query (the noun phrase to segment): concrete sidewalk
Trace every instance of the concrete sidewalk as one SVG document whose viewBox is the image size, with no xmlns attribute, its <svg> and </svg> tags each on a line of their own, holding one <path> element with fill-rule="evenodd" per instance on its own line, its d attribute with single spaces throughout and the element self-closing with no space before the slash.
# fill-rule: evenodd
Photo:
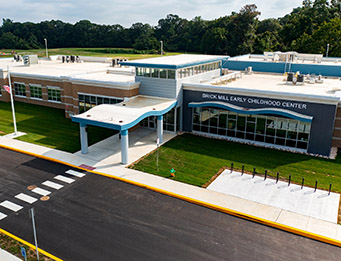
<svg viewBox="0 0 341 261">
<path fill-rule="evenodd" d="M 6 137 L 0 137 L 0 144 L 11 147 L 49 157 L 78 166 L 84 164 L 89 166 L 96 167 L 95 171 L 127 179 L 131 181 L 140 183 L 187 197 L 240 212 L 277 223 L 306 231 L 337 240 L 341 241 L 341 226 L 335 223 L 296 213 L 283 209 L 219 192 L 194 186 L 138 171 L 126 168 L 126 166 L 120 164 L 120 151 L 114 146 L 119 146 L 118 137 L 115 135 L 89 148 L 89 154 L 83 155 L 78 152 L 73 154 L 36 145 L 20 141 Z M 140 157 L 153 151 L 156 147 L 156 132 L 140 128 L 139 131 L 130 133 L 129 138 L 131 139 L 129 151 L 129 164 Z M 170 139 L 175 135 L 169 134 L 165 134 L 165 141 Z"/>
<path fill-rule="evenodd" d="M 0 248 L 0 260 L 3 261 L 21 261 L 21 259 L 15 256 L 4 250 Z"/>
</svg>

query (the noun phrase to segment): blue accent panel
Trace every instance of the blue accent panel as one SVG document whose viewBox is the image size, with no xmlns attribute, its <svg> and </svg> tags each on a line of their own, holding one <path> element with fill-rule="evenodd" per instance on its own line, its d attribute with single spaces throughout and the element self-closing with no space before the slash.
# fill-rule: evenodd
<svg viewBox="0 0 341 261">
<path fill-rule="evenodd" d="M 284 71 L 285 63 L 279 63 L 265 62 L 245 61 L 240 61 L 228 60 L 223 66 L 223 68 L 227 68 L 231 70 L 238 70 L 243 71 L 250 66 L 251 66 L 253 71 L 265 72 L 280 73 L 284 73 Z"/>
<path fill-rule="evenodd" d="M 291 67 L 291 71 L 293 72 L 300 71 L 301 74 L 313 74 L 327 76 L 332 76 L 341 77 L 341 67 L 339 64 L 338 66 L 334 65 L 329 65 L 309 64 L 292 64 Z"/>
<path fill-rule="evenodd" d="M 76 118 L 72 116 L 71 117 L 72 121 L 75 122 L 80 123 L 81 127 L 83 125 L 89 125 L 101 127 L 105 128 L 118 130 L 120 131 L 121 129 L 119 125 L 110 124 L 98 121 L 87 119 Z"/>
<path fill-rule="evenodd" d="M 159 64 L 145 63 L 129 62 L 121 62 L 120 65 L 127 66 L 143 67 L 147 68 L 151 68 L 170 69 L 179 69 L 194 66 L 209 63 L 213 62 L 222 61 L 228 59 L 228 57 L 221 57 L 223 58 L 218 58 L 205 60 L 198 62 L 192 63 L 188 63 L 176 65 Z"/>
<path fill-rule="evenodd" d="M 128 135 L 128 130 L 122 130 L 121 133 L 122 136 L 124 136 Z"/>
<path fill-rule="evenodd" d="M 244 71 L 247 67 L 251 66 L 253 71 L 265 72 L 278 73 L 284 73 L 285 63 L 281 62 L 267 62 L 247 61 L 243 61 L 229 60 L 223 64 L 223 68 L 227 68 L 233 70 L 239 70 Z M 291 63 L 291 71 L 294 72 L 299 71 L 303 74 L 314 74 L 318 75 L 320 74 L 324 76 L 332 76 L 341 77 L 341 65 L 331 65 L 313 64 Z"/>
<path fill-rule="evenodd" d="M 268 109 L 259 111 L 252 111 L 252 109 L 246 110 L 239 110 L 234 108 L 227 105 L 218 104 L 214 103 L 192 104 L 188 103 L 188 107 L 212 107 L 219 108 L 231 111 L 238 113 L 249 115 L 257 115 L 270 114 L 283 116 L 294 119 L 299 120 L 303 122 L 307 122 L 311 123 L 313 119 L 308 119 L 304 118 L 294 115 L 288 111 L 282 110 L 284 111 L 280 111 Z"/>
<path fill-rule="evenodd" d="M 157 116 L 157 120 L 163 120 L 163 115 L 159 116 Z"/>
<path fill-rule="evenodd" d="M 121 131 L 127 130 L 132 127 L 139 123 L 142 120 L 150 116 L 161 116 L 162 118 L 163 114 L 164 114 L 168 112 L 176 106 L 177 102 L 176 100 L 172 105 L 165 109 L 161 111 L 151 111 L 147 112 L 139 117 L 135 120 L 125 125 L 119 125 L 102 122 L 89 119 L 78 118 L 73 116 L 71 116 L 72 121 L 80 123 L 82 127 L 82 125 L 90 125 L 107 128 L 109 129 L 113 129 L 123 132 Z"/>
</svg>

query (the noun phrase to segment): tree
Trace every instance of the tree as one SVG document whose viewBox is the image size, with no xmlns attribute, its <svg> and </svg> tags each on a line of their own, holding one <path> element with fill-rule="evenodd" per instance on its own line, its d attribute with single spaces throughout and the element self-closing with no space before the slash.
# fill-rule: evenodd
<svg viewBox="0 0 341 261">
<path fill-rule="evenodd" d="M 256 30 L 258 22 L 257 16 L 261 14 L 257 10 L 257 6 L 253 4 L 251 5 L 247 5 L 242 8 L 239 13 L 232 15 L 229 23 L 227 26 L 228 34 L 228 38 L 229 44 L 227 50 L 229 55 L 234 55 L 248 53 L 253 53 L 253 46 L 255 42 L 256 36 Z"/>
<path fill-rule="evenodd" d="M 341 45 L 340 41 L 341 37 L 341 18 L 334 18 L 329 23 L 325 22 L 311 35 L 304 34 L 298 39 L 293 42 L 292 47 L 296 50 L 307 53 L 315 53 L 326 54 L 326 47 L 329 43 L 329 56 L 341 57 Z"/>
<path fill-rule="evenodd" d="M 3 49 L 29 49 L 30 47 L 24 40 L 16 36 L 10 32 L 6 32 L 2 34 L 0 38 L 0 48 Z"/>
<path fill-rule="evenodd" d="M 226 37 L 226 33 L 227 33 L 225 28 L 215 27 L 217 28 L 212 28 L 211 30 L 207 30 L 203 37 L 202 42 L 201 50 L 209 54 L 221 54 L 225 52 L 226 50 L 226 43 L 227 45 Z"/>
</svg>

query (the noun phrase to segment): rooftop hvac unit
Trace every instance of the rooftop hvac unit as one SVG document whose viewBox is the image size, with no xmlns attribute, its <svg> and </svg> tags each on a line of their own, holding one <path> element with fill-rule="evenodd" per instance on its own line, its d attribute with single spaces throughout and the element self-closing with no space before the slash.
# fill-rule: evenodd
<svg viewBox="0 0 341 261">
<path fill-rule="evenodd" d="M 38 56 L 36 55 L 26 55 L 22 57 L 24 58 L 23 59 L 24 65 L 38 64 Z"/>
<path fill-rule="evenodd" d="M 317 83 L 323 83 L 323 80 L 322 75 L 318 75 L 317 79 L 314 81 Z"/>
<path fill-rule="evenodd" d="M 245 69 L 246 74 L 252 74 L 252 67 L 250 66 L 246 68 Z"/>
<path fill-rule="evenodd" d="M 292 82 L 294 77 L 294 73 L 290 72 L 289 72 L 287 76 L 287 82 Z"/>
</svg>

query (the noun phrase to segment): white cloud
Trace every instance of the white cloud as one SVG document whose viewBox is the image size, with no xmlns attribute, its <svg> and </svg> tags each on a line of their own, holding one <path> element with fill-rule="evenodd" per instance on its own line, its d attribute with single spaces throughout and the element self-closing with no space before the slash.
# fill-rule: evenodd
<svg viewBox="0 0 341 261">
<path fill-rule="evenodd" d="M 157 25 L 158 20 L 165 17 L 168 14 L 176 14 L 183 18 L 190 19 L 200 15 L 203 19 L 210 20 L 226 15 L 230 15 L 232 11 L 237 12 L 245 5 L 251 2 L 243 0 L 171 0 L 165 1 L 153 0 L 146 2 L 139 0 L 124 0 L 126 1 L 111 0 L 12 0 L 3 2 L 0 6 L 0 17 L 9 19 L 20 22 L 38 22 L 48 20 L 61 20 L 65 22 L 75 23 L 80 20 L 89 20 L 92 22 L 102 24 L 119 24 L 128 27 L 137 22 L 148 23 L 152 25 Z M 302 0 L 284 0 L 280 1 L 266 0 L 255 0 L 251 3 L 255 3 L 261 13 L 260 19 L 281 17 L 289 13 L 295 8 L 301 5 Z"/>
</svg>

